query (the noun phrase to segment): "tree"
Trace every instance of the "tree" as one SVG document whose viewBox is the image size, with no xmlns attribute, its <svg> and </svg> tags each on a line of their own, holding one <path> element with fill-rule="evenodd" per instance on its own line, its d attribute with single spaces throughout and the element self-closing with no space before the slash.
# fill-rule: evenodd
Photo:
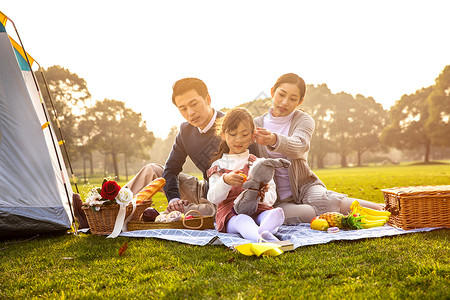
<svg viewBox="0 0 450 300">
<path fill-rule="evenodd" d="M 95 149 L 95 145 L 93 141 L 94 136 L 94 132 L 92 129 L 95 125 L 94 120 L 90 120 L 86 118 L 86 115 L 81 116 L 77 125 L 77 149 L 79 150 L 81 158 L 83 162 L 83 172 L 85 181 L 87 180 L 86 167 L 86 160 L 88 160 L 90 165 L 90 174 L 93 175 L 93 152 Z"/>
<path fill-rule="evenodd" d="M 390 118 L 390 124 L 382 131 L 381 138 L 383 144 L 394 147 L 400 150 L 409 149 L 417 149 L 421 146 L 424 150 L 424 162 L 429 163 L 430 150 L 432 143 L 430 130 L 426 125 L 430 116 L 427 99 L 434 89 L 434 85 L 417 91 L 415 94 L 407 95 L 403 95 L 400 100 L 396 102 L 389 112 Z"/>
<path fill-rule="evenodd" d="M 330 139 L 334 148 L 341 157 L 341 167 L 347 167 L 347 157 L 352 150 L 352 146 L 354 143 L 354 139 L 358 130 L 357 126 L 355 126 L 356 122 L 357 108 L 356 101 L 352 95 L 342 92 L 332 96 L 332 111 L 330 111 Z"/>
<path fill-rule="evenodd" d="M 324 168 L 325 166 L 324 162 L 325 156 L 333 150 L 330 134 L 330 122 L 333 111 L 332 100 L 332 94 L 326 84 L 321 84 L 316 87 L 312 85 L 308 85 L 306 91 L 305 99 L 301 106 L 304 110 L 312 116 L 315 122 L 315 128 L 311 142 L 311 146 L 310 153 L 313 158 L 311 161 L 312 166 L 315 159 L 318 168 Z"/>
<path fill-rule="evenodd" d="M 48 84 L 49 91 L 54 104 L 50 103 L 50 98 L 41 73 L 36 71 L 36 75 L 45 102 L 50 111 L 54 111 L 50 108 L 55 108 L 65 142 L 67 151 L 70 157 L 78 157 L 79 151 L 76 146 L 78 137 L 77 126 L 77 116 L 83 113 L 83 109 L 86 103 L 91 97 L 87 87 L 86 81 L 74 73 L 72 73 L 67 69 L 56 65 L 42 71 Z M 58 139 L 63 140 L 57 128 L 53 123 Z M 57 117 L 53 115 L 54 119 Z"/>
<path fill-rule="evenodd" d="M 142 115 L 128 108 L 125 108 L 121 122 L 121 127 L 126 130 L 122 130 L 122 138 L 127 142 L 122 145 L 122 152 L 124 155 L 125 168 L 125 172 L 126 180 L 128 180 L 128 162 L 133 160 L 134 158 L 145 159 L 150 159 L 147 149 L 151 148 L 155 141 L 155 137 L 153 133 L 147 130 L 146 122 L 142 120 Z"/>
<path fill-rule="evenodd" d="M 149 148 L 153 145 L 155 138 L 152 132 L 149 132 L 146 127 L 146 123 L 142 119 L 142 115 L 134 112 L 130 109 L 125 107 L 125 103 L 120 101 L 106 99 L 96 103 L 94 107 L 88 109 L 85 119 L 93 121 L 94 127 L 91 129 L 93 133 L 92 142 L 97 150 L 105 155 L 105 162 L 109 156 L 111 158 L 113 165 L 115 176 L 119 181 L 119 176 L 118 155 L 121 153 L 125 155 L 125 166 L 129 158 L 134 157 L 145 156 L 145 149 Z"/>
<path fill-rule="evenodd" d="M 433 144 L 441 146 L 450 146 L 450 65 L 447 65 L 436 80 L 436 84 L 434 89 L 427 99 L 427 103 L 429 108 L 430 117 L 426 126 L 429 133 L 431 133 L 431 137 Z"/>
<path fill-rule="evenodd" d="M 178 127 L 176 126 L 172 126 L 168 135 L 165 139 L 159 138 L 156 139 L 155 142 L 150 150 L 150 155 L 152 158 L 152 162 L 157 163 L 164 165 L 172 149 L 176 136 L 178 132 Z"/>
<path fill-rule="evenodd" d="M 243 104 L 239 105 L 239 107 L 242 107 L 248 110 L 254 118 L 258 117 L 268 112 L 268 111 L 272 106 L 272 99 L 270 98 L 263 98 L 265 99 L 260 98 L 253 101 L 247 102 Z"/>
<path fill-rule="evenodd" d="M 382 105 L 376 102 L 372 97 L 366 98 L 359 94 L 355 96 L 356 104 L 356 111 L 354 117 L 354 125 L 355 131 L 351 145 L 351 148 L 357 152 L 358 160 L 357 166 L 362 166 L 362 154 L 371 149 L 373 150 L 381 148 L 379 137 L 383 129 L 387 122 L 388 117 L 387 112 L 383 109 Z"/>
</svg>

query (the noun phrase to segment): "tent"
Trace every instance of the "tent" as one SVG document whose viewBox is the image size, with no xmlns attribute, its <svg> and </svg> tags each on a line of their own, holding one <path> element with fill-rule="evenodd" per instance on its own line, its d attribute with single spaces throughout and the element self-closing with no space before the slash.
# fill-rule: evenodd
<svg viewBox="0 0 450 300">
<path fill-rule="evenodd" d="M 73 215 L 71 211 L 71 203 L 73 192 L 60 148 L 61 143 L 57 139 L 35 77 L 31 68 L 36 61 L 24 51 L 23 45 L 21 46 L 8 35 L 5 28 L 7 22 L 12 21 L 0 11 L 0 236 L 14 236 L 41 233 L 65 231 L 70 228 L 73 221 Z"/>
</svg>

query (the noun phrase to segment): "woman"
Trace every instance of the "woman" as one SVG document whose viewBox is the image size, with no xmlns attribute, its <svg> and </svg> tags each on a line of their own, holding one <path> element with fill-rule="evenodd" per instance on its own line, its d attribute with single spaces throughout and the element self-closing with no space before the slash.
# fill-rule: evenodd
<svg viewBox="0 0 450 300">
<path fill-rule="evenodd" d="M 287 223 L 309 222 L 314 217 L 326 212 L 340 212 L 344 214 L 349 213 L 351 203 L 355 200 L 337 192 L 327 190 L 326 186 L 312 171 L 307 162 L 308 153 L 310 148 L 310 142 L 314 131 L 315 123 L 311 116 L 298 108 L 304 99 L 306 88 L 304 80 L 296 74 L 288 73 L 280 77 L 272 88 L 271 93 L 273 104 L 267 113 L 254 120 L 257 127 L 255 136 L 257 144 L 257 156 L 261 157 L 286 158 L 292 163 L 288 169 L 277 169 L 275 175 L 278 197 L 274 206 L 283 208 Z M 362 206 L 382 210 L 383 205 L 363 200 L 357 199 Z"/>
</svg>

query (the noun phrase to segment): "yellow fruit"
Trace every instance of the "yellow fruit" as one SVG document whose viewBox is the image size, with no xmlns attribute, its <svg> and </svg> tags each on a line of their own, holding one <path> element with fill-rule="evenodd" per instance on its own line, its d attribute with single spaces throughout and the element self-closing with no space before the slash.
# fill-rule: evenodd
<svg viewBox="0 0 450 300">
<path fill-rule="evenodd" d="M 241 176 L 242 178 L 243 176 L 243 182 L 241 183 L 245 183 L 247 180 L 247 176 L 243 173 L 239 173 L 237 174 Z"/>
<path fill-rule="evenodd" d="M 373 221 L 365 220 L 364 218 L 360 221 L 364 221 L 361 224 L 361 226 L 365 229 L 376 227 L 380 227 L 385 225 L 386 223 L 386 221 L 385 220 L 381 221 Z"/>
<path fill-rule="evenodd" d="M 375 216 L 385 216 L 390 217 L 391 215 L 391 213 L 387 211 L 380 211 L 372 209 L 366 207 L 362 207 L 362 210 L 367 214 L 369 214 Z"/>
<path fill-rule="evenodd" d="M 353 213 L 358 213 L 361 215 L 369 215 L 377 217 L 385 217 L 389 218 L 391 214 L 390 212 L 386 211 L 380 211 L 364 207 L 361 206 L 357 200 L 356 200 L 352 202 L 350 209 L 351 209 Z"/>
<path fill-rule="evenodd" d="M 367 220 L 377 221 L 381 221 L 382 220 L 388 221 L 389 217 L 387 216 L 375 216 L 368 214 L 363 214 Z"/>
<path fill-rule="evenodd" d="M 312 221 L 310 227 L 311 225 L 311 229 L 316 230 L 326 231 L 329 227 L 329 225 L 327 221 L 323 219 L 316 219 Z"/>
<path fill-rule="evenodd" d="M 366 224 L 367 225 L 377 225 L 382 226 L 386 224 L 386 220 L 371 220 L 364 218 L 363 219 L 362 217 L 361 222 Z"/>
<path fill-rule="evenodd" d="M 360 215 L 354 214 L 350 214 L 346 216 L 340 213 L 336 212 L 328 212 L 320 215 L 319 218 L 322 219 L 326 220 L 328 222 L 329 226 L 334 227 L 352 229 L 358 229 L 363 228 L 358 224 L 362 221 L 360 221 L 361 217 L 358 216 Z"/>
</svg>

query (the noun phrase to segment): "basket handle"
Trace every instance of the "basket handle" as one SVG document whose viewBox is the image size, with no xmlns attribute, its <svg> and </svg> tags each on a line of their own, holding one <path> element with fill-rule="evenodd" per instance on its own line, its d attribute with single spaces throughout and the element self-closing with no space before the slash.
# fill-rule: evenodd
<svg viewBox="0 0 450 300">
<path fill-rule="evenodd" d="M 195 210 L 189 210 L 185 215 L 182 222 L 184 227 L 190 229 L 198 229 L 202 227 L 203 225 L 203 216 L 199 211 Z M 187 216 L 192 213 L 197 213 L 199 215 L 200 219 L 200 225 L 198 226 L 190 226 L 185 223 L 186 221 L 186 216 Z"/>
<path fill-rule="evenodd" d="M 385 198 L 385 204 L 386 202 L 385 210 L 391 212 L 392 216 L 396 216 L 399 214 L 400 210 L 400 201 L 399 196 L 396 196 L 394 201 L 390 201 L 389 196 L 385 194 L 384 196 Z M 395 202 L 396 203 L 391 203 L 391 202 Z"/>
</svg>

